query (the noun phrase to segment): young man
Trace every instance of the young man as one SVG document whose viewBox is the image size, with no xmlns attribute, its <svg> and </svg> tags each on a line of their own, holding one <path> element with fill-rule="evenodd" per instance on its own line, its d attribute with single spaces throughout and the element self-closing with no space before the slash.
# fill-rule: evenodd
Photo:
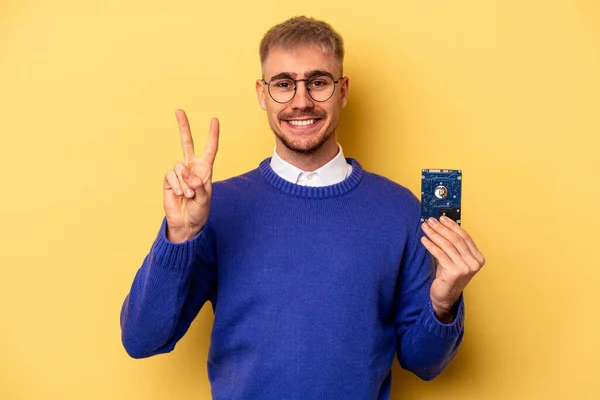
<svg viewBox="0 0 600 400">
<path fill-rule="evenodd" d="M 165 219 L 150 252 L 136 276 L 121 312 L 122 340 L 131 357 L 146 357 L 171 351 L 208 299 L 215 313 L 208 359 L 208 370 L 214 399 L 342 399 L 389 400 L 392 362 L 396 355 L 401 365 L 425 380 L 436 377 L 453 357 L 462 339 L 464 313 L 461 293 L 474 274 L 484 265 L 484 259 L 467 233 L 451 220 L 430 221 L 420 226 L 419 202 L 407 189 L 380 176 L 365 171 L 357 160 L 345 158 L 335 136 L 341 108 L 346 104 L 350 81 L 341 73 L 344 53 L 342 38 L 326 23 L 299 16 L 274 27 L 262 39 L 260 49 L 263 77 L 255 83 L 259 104 L 266 112 L 277 143 L 273 156 L 261 162 L 258 168 L 243 175 L 212 184 L 212 168 L 218 145 L 219 121 L 212 119 L 207 146 L 201 158 L 196 156 L 187 118 L 180 109 L 177 113 L 185 160 L 166 173 L 163 186 Z"/>
</svg>

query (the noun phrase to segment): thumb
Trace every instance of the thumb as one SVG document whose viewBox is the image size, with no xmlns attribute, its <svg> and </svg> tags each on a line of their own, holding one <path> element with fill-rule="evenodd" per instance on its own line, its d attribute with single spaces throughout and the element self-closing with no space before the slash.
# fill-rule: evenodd
<svg viewBox="0 0 600 400">
<path fill-rule="evenodd" d="M 195 175 L 192 171 L 186 168 L 182 171 L 181 175 L 190 188 L 196 192 L 196 194 L 201 194 L 205 193 L 205 189 L 204 182 L 199 176 Z"/>
</svg>

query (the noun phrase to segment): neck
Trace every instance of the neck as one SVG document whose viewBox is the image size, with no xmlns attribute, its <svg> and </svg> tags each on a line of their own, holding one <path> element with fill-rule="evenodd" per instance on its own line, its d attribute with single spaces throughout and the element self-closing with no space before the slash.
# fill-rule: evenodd
<svg viewBox="0 0 600 400">
<path fill-rule="evenodd" d="M 320 148 L 313 152 L 307 153 L 296 152 L 288 148 L 279 140 L 276 141 L 276 149 L 277 153 L 283 160 L 304 171 L 308 172 L 315 171 L 329 162 L 338 154 L 339 150 L 335 135 L 331 135 L 333 136 L 323 144 Z"/>
</svg>

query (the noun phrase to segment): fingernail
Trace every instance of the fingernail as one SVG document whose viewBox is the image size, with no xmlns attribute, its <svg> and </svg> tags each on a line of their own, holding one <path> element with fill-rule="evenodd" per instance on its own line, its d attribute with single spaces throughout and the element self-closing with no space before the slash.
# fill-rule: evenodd
<svg viewBox="0 0 600 400">
<path fill-rule="evenodd" d="M 180 188 L 176 188 L 176 190 L 175 190 L 177 195 L 182 195 L 182 189 Z"/>
<path fill-rule="evenodd" d="M 187 196 L 192 197 L 194 192 L 190 189 L 188 188 L 186 191 Z"/>
<path fill-rule="evenodd" d="M 433 226 L 438 222 L 434 219 L 436 218 L 430 218 L 426 221 L 431 225 Z"/>
<path fill-rule="evenodd" d="M 184 179 L 188 179 L 190 177 L 190 173 L 189 170 L 185 169 L 182 172 L 182 176 Z"/>
</svg>

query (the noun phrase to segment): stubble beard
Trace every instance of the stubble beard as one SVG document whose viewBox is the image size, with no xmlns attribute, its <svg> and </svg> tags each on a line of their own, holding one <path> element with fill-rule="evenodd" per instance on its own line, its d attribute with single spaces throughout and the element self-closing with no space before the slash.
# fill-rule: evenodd
<svg viewBox="0 0 600 400">
<path fill-rule="evenodd" d="M 332 136 L 335 132 L 337 127 L 331 127 L 315 139 L 309 142 L 299 141 L 297 142 L 292 139 L 288 138 L 270 121 L 269 121 L 271 129 L 276 136 L 286 148 L 298 154 L 306 155 L 313 154 L 319 151 L 323 146 Z M 313 117 L 321 119 L 326 119 L 327 115 L 323 111 L 315 113 L 317 115 L 310 115 L 310 113 L 302 113 L 296 116 L 308 117 L 307 118 Z M 283 119 L 291 118 L 291 114 L 280 114 L 278 119 L 283 125 Z"/>
<path fill-rule="evenodd" d="M 290 150 L 296 153 L 305 155 L 309 154 L 313 154 L 320 150 L 327 141 L 333 136 L 334 130 L 328 132 L 312 141 L 308 142 L 299 143 L 292 141 L 285 137 L 282 133 L 277 131 L 274 127 L 271 127 L 273 132 L 280 140 L 285 147 Z"/>
</svg>

